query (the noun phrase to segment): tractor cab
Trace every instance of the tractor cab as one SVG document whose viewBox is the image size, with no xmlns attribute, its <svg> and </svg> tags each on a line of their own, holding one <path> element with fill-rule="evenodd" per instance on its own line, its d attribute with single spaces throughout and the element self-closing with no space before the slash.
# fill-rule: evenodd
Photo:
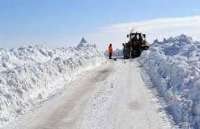
<svg viewBox="0 0 200 129">
<path fill-rule="evenodd" d="M 128 37 L 129 39 L 128 43 L 123 43 L 123 51 L 124 57 L 125 59 L 139 57 L 141 54 L 143 50 L 147 50 L 149 49 L 149 45 L 147 43 L 146 38 L 146 34 L 144 34 L 136 32 L 137 33 L 131 33 L 127 35 L 127 39 Z"/>
</svg>

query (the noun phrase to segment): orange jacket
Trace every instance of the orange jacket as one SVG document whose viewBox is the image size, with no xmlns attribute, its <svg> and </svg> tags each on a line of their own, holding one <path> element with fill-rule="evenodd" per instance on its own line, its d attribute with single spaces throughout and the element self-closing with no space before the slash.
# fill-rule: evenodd
<svg viewBox="0 0 200 129">
<path fill-rule="evenodd" d="M 109 46 L 108 48 L 108 52 L 111 53 L 113 52 L 113 50 L 112 46 Z"/>
</svg>

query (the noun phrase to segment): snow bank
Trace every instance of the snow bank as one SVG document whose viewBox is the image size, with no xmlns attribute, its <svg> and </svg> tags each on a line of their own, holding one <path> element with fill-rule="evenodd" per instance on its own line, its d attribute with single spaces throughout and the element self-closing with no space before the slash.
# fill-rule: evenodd
<svg viewBox="0 0 200 129">
<path fill-rule="evenodd" d="M 104 60 L 103 54 L 98 51 L 95 45 L 90 45 L 84 42 L 84 44 L 81 43 L 75 48 L 62 48 L 52 49 L 42 46 L 34 46 L 22 47 L 10 50 L 0 49 L 0 126 L 2 126 L 20 114 L 22 114 L 26 111 L 31 109 L 36 103 L 43 101 L 47 99 L 58 91 L 63 89 L 65 84 L 75 78 L 77 74 L 83 71 L 101 64 Z"/>
<path fill-rule="evenodd" d="M 150 76 L 155 86 L 158 90 L 160 94 L 165 100 L 167 104 L 166 110 L 173 116 L 175 122 L 183 129 L 200 129 L 200 42 L 194 41 L 189 37 L 185 35 L 181 35 L 173 38 L 165 39 L 161 42 L 156 40 L 151 46 L 150 50 L 143 53 L 141 58 L 139 59 L 141 63 Z"/>
</svg>

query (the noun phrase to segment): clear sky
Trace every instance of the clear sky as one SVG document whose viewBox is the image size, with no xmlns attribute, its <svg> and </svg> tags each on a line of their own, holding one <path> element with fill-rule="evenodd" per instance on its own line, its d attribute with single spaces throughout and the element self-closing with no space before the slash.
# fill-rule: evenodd
<svg viewBox="0 0 200 129">
<path fill-rule="evenodd" d="M 174 17 L 182 17 L 189 16 L 200 15 L 200 0 L 0 0 L 0 47 L 10 48 L 26 44 L 35 43 L 45 43 L 51 46 L 61 46 L 65 45 L 69 46 L 73 45 L 78 42 L 81 38 L 89 33 L 95 33 L 99 28 L 110 25 L 115 24 L 133 22 L 143 21 L 157 18 Z"/>
</svg>

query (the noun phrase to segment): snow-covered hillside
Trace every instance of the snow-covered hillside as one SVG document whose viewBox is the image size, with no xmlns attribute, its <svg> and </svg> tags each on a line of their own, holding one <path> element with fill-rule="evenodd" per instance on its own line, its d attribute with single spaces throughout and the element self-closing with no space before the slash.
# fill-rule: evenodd
<svg viewBox="0 0 200 129">
<path fill-rule="evenodd" d="M 183 129 L 200 129 L 200 42 L 193 41 L 191 37 L 187 37 L 186 35 L 181 35 L 176 37 L 165 39 L 162 42 L 156 41 L 151 45 L 151 47 L 149 51 L 143 53 L 142 57 L 139 59 L 141 63 L 150 76 L 154 85 L 158 90 L 160 94 L 165 100 L 167 105 L 166 108 L 170 115 L 171 114 L 177 124 Z"/>
<path fill-rule="evenodd" d="M 51 49 L 44 46 L 30 46 L 17 48 L 9 50 L 0 49 L 0 126 L 2 126 L 6 123 L 13 119 L 20 114 L 22 114 L 33 107 L 35 103 L 41 102 L 47 99 L 66 86 L 66 83 L 74 79 L 78 73 L 101 64 L 104 60 L 103 54 L 96 49 L 95 45 L 90 45 L 85 41 L 83 46 L 82 42 L 75 48 L 63 48 Z"/>
</svg>

